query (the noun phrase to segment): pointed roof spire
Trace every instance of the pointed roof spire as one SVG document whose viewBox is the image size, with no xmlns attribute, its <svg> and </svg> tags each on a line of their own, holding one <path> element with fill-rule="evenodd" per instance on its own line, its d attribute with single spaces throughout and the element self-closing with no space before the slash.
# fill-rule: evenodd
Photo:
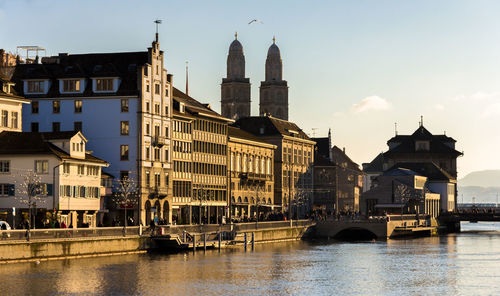
<svg viewBox="0 0 500 296">
<path fill-rule="evenodd" d="M 237 40 L 238 34 L 236 30 L 234 37 L 235 35 L 235 40 Z"/>
<path fill-rule="evenodd" d="M 189 91 L 188 80 L 188 61 L 186 61 L 186 95 L 190 96 L 189 95 Z"/>
<path fill-rule="evenodd" d="M 273 37 L 272 41 L 273 39 L 273 44 L 275 44 L 276 38 L 274 35 Z"/>
<path fill-rule="evenodd" d="M 423 120 L 423 115 L 421 115 L 420 126 L 423 126 L 424 121 Z"/>
</svg>

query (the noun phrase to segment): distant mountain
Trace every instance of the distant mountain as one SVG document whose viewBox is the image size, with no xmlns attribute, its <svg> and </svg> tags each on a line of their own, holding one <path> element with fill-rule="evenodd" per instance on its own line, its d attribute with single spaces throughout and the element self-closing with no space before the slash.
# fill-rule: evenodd
<svg viewBox="0 0 500 296">
<path fill-rule="evenodd" d="M 500 187 L 500 170 L 485 170 L 483 171 L 478 171 L 467 174 L 464 178 L 458 180 L 458 185 L 462 187 L 465 186 L 493 187 Z"/>
<path fill-rule="evenodd" d="M 458 202 L 460 203 L 464 202 L 465 203 L 494 203 L 499 202 L 498 196 L 500 193 L 500 187 L 492 187 L 470 186 L 462 186 L 458 185 Z"/>
</svg>

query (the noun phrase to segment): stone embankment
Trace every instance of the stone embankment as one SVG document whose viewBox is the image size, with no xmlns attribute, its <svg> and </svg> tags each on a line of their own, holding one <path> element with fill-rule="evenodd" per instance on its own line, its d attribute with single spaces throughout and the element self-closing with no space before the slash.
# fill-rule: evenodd
<svg viewBox="0 0 500 296">
<path fill-rule="evenodd" d="M 295 240 L 302 239 L 307 233 L 313 223 L 309 221 L 295 221 L 291 222 L 272 222 L 244 223 L 231 225 L 175 226 L 157 227 L 153 232 L 150 228 L 134 227 L 87 228 L 79 229 L 47 229 L 31 230 L 28 242 L 26 230 L 0 231 L 0 263 L 64 259 L 112 255 L 136 253 L 143 253 L 159 247 L 158 238 L 175 237 L 181 234 L 185 237 L 198 237 L 196 248 L 207 242 L 199 239 L 205 235 L 217 233 L 225 247 L 243 246 L 245 242 L 242 238 L 246 232 L 247 244 L 253 236 L 253 243 L 262 243 Z M 233 236 L 228 235 L 231 232 Z"/>
</svg>

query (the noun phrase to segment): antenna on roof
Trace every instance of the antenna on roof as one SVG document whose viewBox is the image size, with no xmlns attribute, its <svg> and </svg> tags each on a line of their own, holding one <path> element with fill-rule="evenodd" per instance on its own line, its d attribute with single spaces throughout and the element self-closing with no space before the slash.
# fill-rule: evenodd
<svg viewBox="0 0 500 296">
<path fill-rule="evenodd" d="M 394 123 L 395 127 L 395 136 L 399 135 L 398 134 L 397 127 L 397 122 Z"/>
<path fill-rule="evenodd" d="M 188 63 L 190 62 L 186 61 L 186 95 L 189 95 L 189 91 L 188 80 Z"/>
<path fill-rule="evenodd" d="M 163 23 L 162 22 L 162 20 L 158 19 L 157 18 L 154 22 L 156 26 L 156 33 L 155 38 L 156 36 L 156 42 L 158 42 L 158 34 L 159 24 Z"/>
</svg>

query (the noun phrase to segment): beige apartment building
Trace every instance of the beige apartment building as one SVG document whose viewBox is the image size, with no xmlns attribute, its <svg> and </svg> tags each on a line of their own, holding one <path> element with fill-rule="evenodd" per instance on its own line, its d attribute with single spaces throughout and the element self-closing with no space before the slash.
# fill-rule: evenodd
<svg viewBox="0 0 500 296">
<path fill-rule="evenodd" d="M 276 147 L 275 145 L 267 143 L 258 137 L 239 128 L 235 127 L 229 126 L 229 133 L 228 154 L 230 159 L 229 174 L 230 187 L 229 192 L 231 197 L 230 201 L 231 213 L 232 218 L 239 221 L 250 218 L 262 218 L 268 213 L 274 210 L 275 206 L 274 197 L 274 155 Z"/>
<path fill-rule="evenodd" d="M 172 176 L 173 188 L 171 208 L 172 212 L 172 222 L 179 224 L 204 223 L 222 223 L 222 217 L 227 215 L 226 208 L 228 204 L 227 193 L 227 171 L 228 159 L 227 155 L 228 131 L 228 124 L 231 120 L 223 117 L 211 109 L 209 105 L 203 104 L 177 89 L 174 88 L 173 99 L 173 130 L 172 134 L 173 150 L 172 159 L 173 169 Z"/>
<path fill-rule="evenodd" d="M 268 143 L 276 146 L 274 158 L 274 206 L 281 211 L 289 216 L 289 218 L 298 216 L 301 217 L 310 211 L 312 203 L 313 182 L 312 167 L 314 159 L 314 152 L 315 142 L 310 139 L 295 123 L 273 117 L 266 114 L 266 116 L 241 118 L 234 125 L 258 137 Z"/>
</svg>

